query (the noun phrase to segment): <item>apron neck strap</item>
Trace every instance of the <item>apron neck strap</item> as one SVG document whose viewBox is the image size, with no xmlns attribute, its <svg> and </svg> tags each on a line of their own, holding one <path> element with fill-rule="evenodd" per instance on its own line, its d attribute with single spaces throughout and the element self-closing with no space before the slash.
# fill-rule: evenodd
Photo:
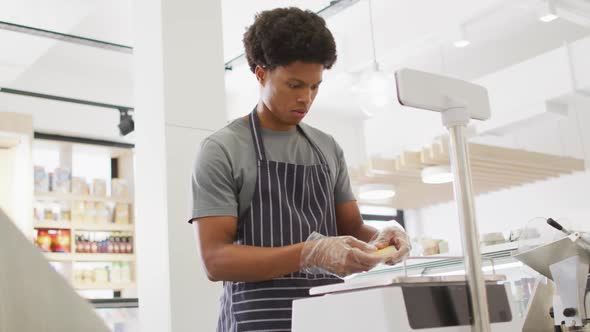
<svg viewBox="0 0 590 332">
<path fill-rule="evenodd" d="M 249 117 L 249 122 L 253 141 L 256 153 L 258 160 L 265 161 L 266 159 L 264 144 L 262 138 L 262 131 L 260 125 L 260 121 L 255 107 L 251 113 Z M 297 130 L 307 139 L 318 156 L 322 165 L 327 165 L 327 161 L 324 154 L 314 142 L 308 136 L 300 125 L 297 125 Z"/>
<path fill-rule="evenodd" d="M 256 106 L 249 116 L 249 122 L 254 145 L 258 161 L 259 160 L 266 160 L 265 151 L 262 138 L 262 132 L 260 128 L 260 121 L 257 113 Z"/>
</svg>

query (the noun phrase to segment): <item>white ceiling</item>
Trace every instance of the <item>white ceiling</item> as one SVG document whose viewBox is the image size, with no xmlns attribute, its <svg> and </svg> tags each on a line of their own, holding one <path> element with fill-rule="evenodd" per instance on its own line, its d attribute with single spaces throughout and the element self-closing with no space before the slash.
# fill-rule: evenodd
<svg viewBox="0 0 590 332">
<path fill-rule="evenodd" d="M 590 35 L 586 17 L 590 20 L 589 3 L 583 0 L 561 0 L 557 2 L 563 17 L 549 24 L 538 21 L 541 0 L 447 0 L 421 0 L 407 1 L 373 0 L 373 10 L 377 56 L 382 68 L 390 72 L 401 66 L 409 66 L 471 80 L 475 80 L 562 46 L 564 42 L 576 40 Z M 62 42 L 0 29 L 0 43 L 7 46 L 0 53 L 0 86 L 122 105 L 133 105 L 132 55 Z M 0 4 L 0 21 L 9 22 L 126 45 L 133 46 L 131 0 L 3 0 Z M 314 107 L 314 112 L 330 114 L 344 114 L 349 117 L 363 117 L 349 89 L 360 71 L 365 70 L 371 61 L 371 49 L 367 0 L 363 0 L 332 17 L 327 22 L 337 41 L 339 56 L 337 65 L 325 75 L 325 82 Z M 242 37 L 246 27 L 252 22 L 256 12 L 279 6 L 295 6 L 316 11 L 328 5 L 330 1 L 304 0 L 222 0 L 223 15 L 224 59 L 229 60 L 242 53 Z M 256 86 L 246 66 L 241 65 L 226 73 L 227 103 L 232 115 L 249 109 L 256 95 Z M 39 103 L 13 96 L 9 97 L 0 94 L 0 111 L 38 111 Z M 469 47 L 458 49 L 451 44 L 460 25 L 464 25 L 467 37 L 472 42 Z M 64 108 L 63 103 L 45 103 L 47 113 Z M 404 121 L 397 116 L 391 121 Z"/>
</svg>

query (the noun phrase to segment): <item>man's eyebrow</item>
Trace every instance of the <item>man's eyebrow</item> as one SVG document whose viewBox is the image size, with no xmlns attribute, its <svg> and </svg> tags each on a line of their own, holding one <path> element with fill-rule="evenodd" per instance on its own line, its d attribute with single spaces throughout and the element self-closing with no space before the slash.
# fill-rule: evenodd
<svg viewBox="0 0 590 332">
<path fill-rule="evenodd" d="M 296 81 L 298 83 L 303 84 L 307 84 L 307 83 L 299 79 L 295 78 L 289 78 L 286 80 L 291 81 Z M 322 80 L 320 80 L 320 81 L 316 83 L 318 85 L 322 83 Z"/>
</svg>

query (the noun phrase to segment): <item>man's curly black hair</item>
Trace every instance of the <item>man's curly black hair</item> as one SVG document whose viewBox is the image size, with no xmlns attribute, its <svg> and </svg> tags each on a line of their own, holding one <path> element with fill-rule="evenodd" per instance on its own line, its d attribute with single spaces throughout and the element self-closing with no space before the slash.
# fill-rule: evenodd
<svg viewBox="0 0 590 332">
<path fill-rule="evenodd" d="M 255 72 L 256 65 L 271 70 L 279 66 L 284 66 L 296 61 L 307 63 L 318 63 L 323 65 L 325 69 L 330 69 L 337 59 L 335 41 L 323 18 L 308 10 L 291 7 L 292 8 L 279 8 L 258 13 L 255 17 L 255 21 L 246 31 L 243 39 L 247 60 L 251 71 Z"/>
</svg>

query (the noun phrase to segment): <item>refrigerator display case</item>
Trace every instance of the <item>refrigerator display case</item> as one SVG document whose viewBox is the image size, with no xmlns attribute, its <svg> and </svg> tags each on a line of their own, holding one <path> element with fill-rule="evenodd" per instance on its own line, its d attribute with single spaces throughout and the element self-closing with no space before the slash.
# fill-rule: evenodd
<svg viewBox="0 0 590 332">
<path fill-rule="evenodd" d="M 111 299 L 93 299 L 89 300 L 95 308 L 97 314 L 101 317 L 112 332 L 139 332 L 138 307 L 138 298 L 113 298 Z"/>
</svg>

